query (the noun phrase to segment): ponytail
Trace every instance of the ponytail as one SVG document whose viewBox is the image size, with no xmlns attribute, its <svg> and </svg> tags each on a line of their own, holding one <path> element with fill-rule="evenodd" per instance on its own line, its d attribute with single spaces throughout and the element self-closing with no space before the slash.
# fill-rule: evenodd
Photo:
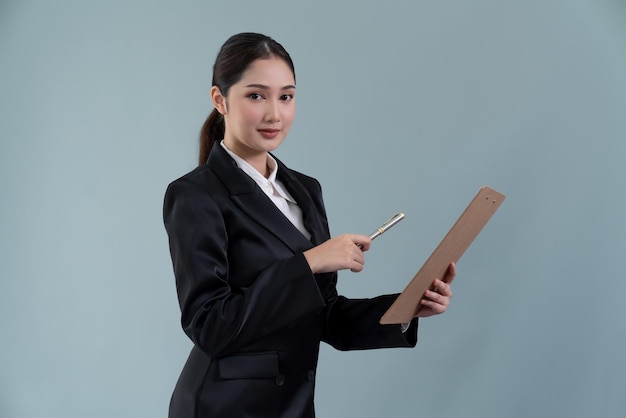
<svg viewBox="0 0 626 418">
<path fill-rule="evenodd" d="M 199 167 L 205 164 L 212 148 L 215 143 L 224 138 L 225 129 L 223 116 L 215 109 L 214 109 L 207 118 L 202 127 L 200 135 L 199 154 Z"/>
</svg>

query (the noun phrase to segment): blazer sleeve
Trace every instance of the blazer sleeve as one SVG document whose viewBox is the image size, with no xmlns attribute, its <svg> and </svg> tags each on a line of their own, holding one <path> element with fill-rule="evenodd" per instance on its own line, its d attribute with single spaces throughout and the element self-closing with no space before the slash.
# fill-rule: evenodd
<svg viewBox="0 0 626 418">
<path fill-rule="evenodd" d="M 407 330 L 403 333 L 399 324 L 380 324 L 379 320 L 394 301 L 398 295 L 394 294 L 384 295 L 369 299 L 349 299 L 342 296 L 338 296 L 328 303 L 326 310 L 326 325 L 322 339 L 338 350 L 355 350 L 400 347 L 414 347 L 417 342 L 417 334 L 418 322 L 417 318 L 412 320 Z"/>
<path fill-rule="evenodd" d="M 414 347 L 417 342 L 418 319 L 414 319 L 410 324 L 408 329 L 402 334 L 401 325 L 395 324 L 380 325 L 379 320 L 396 299 L 397 294 L 379 296 L 371 299 L 349 299 L 336 293 L 337 272 L 316 275 L 317 283 L 326 303 L 324 325 L 322 332 L 322 340 L 339 350 L 354 350 L 399 347 Z M 300 175 L 300 182 L 306 185 L 310 195 L 320 216 L 327 239 L 330 236 L 323 202 L 321 186 L 316 179 Z"/>
<path fill-rule="evenodd" d="M 260 272 L 248 287 L 231 287 L 229 283 L 228 236 L 223 214 L 215 197 L 195 183 L 181 179 L 171 184 L 166 192 L 164 204 L 164 222 L 168 235 L 181 312 L 182 327 L 191 340 L 205 352 L 214 357 L 236 352 L 256 340 L 279 330 L 303 315 L 322 308 L 326 305 L 303 253 L 271 263 Z"/>
</svg>

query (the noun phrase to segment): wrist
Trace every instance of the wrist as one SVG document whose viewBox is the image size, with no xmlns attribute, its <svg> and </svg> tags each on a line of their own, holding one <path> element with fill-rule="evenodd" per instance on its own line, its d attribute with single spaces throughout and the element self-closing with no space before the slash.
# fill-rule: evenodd
<svg viewBox="0 0 626 418">
<path fill-rule="evenodd" d="M 303 254 L 307 263 L 308 263 L 310 269 L 313 274 L 316 274 L 318 271 L 317 265 L 315 261 L 315 257 L 314 248 L 304 252 Z"/>
</svg>

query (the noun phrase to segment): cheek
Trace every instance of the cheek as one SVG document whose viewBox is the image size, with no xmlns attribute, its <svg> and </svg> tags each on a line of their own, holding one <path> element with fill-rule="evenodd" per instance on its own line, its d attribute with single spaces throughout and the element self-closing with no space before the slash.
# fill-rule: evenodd
<svg viewBox="0 0 626 418">
<path fill-rule="evenodd" d="M 295 116 L 295 106 L 291 106 L 285 110 L 282 117 L 283 119 L 283 123 L 288 124 L 286 125 L 291 125 L 292 122 Z"/>
<path fill-rule="evenodd" d="M 245 120 L 247 124 L 255 126 L 259 124 L 263 117 L 263 113 L 260 109 L 260 107 L 251 106 L 243 109 L 242 116 L 243 120 Z"/>
</svg>

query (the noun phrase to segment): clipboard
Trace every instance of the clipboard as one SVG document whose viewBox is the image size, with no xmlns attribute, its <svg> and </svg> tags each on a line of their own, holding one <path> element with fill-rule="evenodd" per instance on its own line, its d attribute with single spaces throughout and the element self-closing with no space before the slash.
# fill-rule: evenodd
<svg viewBox="0 0 626 418">
<path fill-rule="evenodd" d="M 450 263 L 458 261 L 504 200 L 506 196 L 484 185 L 479 191 L 453 226 L 438 246 L 402 292 L 379 320 L 381 324 L 398 324 L 411 322 L 419 308 L 419 303 L 424 293 L 432 284 L 435 279 L 444 277 Z"/>
</svg>

